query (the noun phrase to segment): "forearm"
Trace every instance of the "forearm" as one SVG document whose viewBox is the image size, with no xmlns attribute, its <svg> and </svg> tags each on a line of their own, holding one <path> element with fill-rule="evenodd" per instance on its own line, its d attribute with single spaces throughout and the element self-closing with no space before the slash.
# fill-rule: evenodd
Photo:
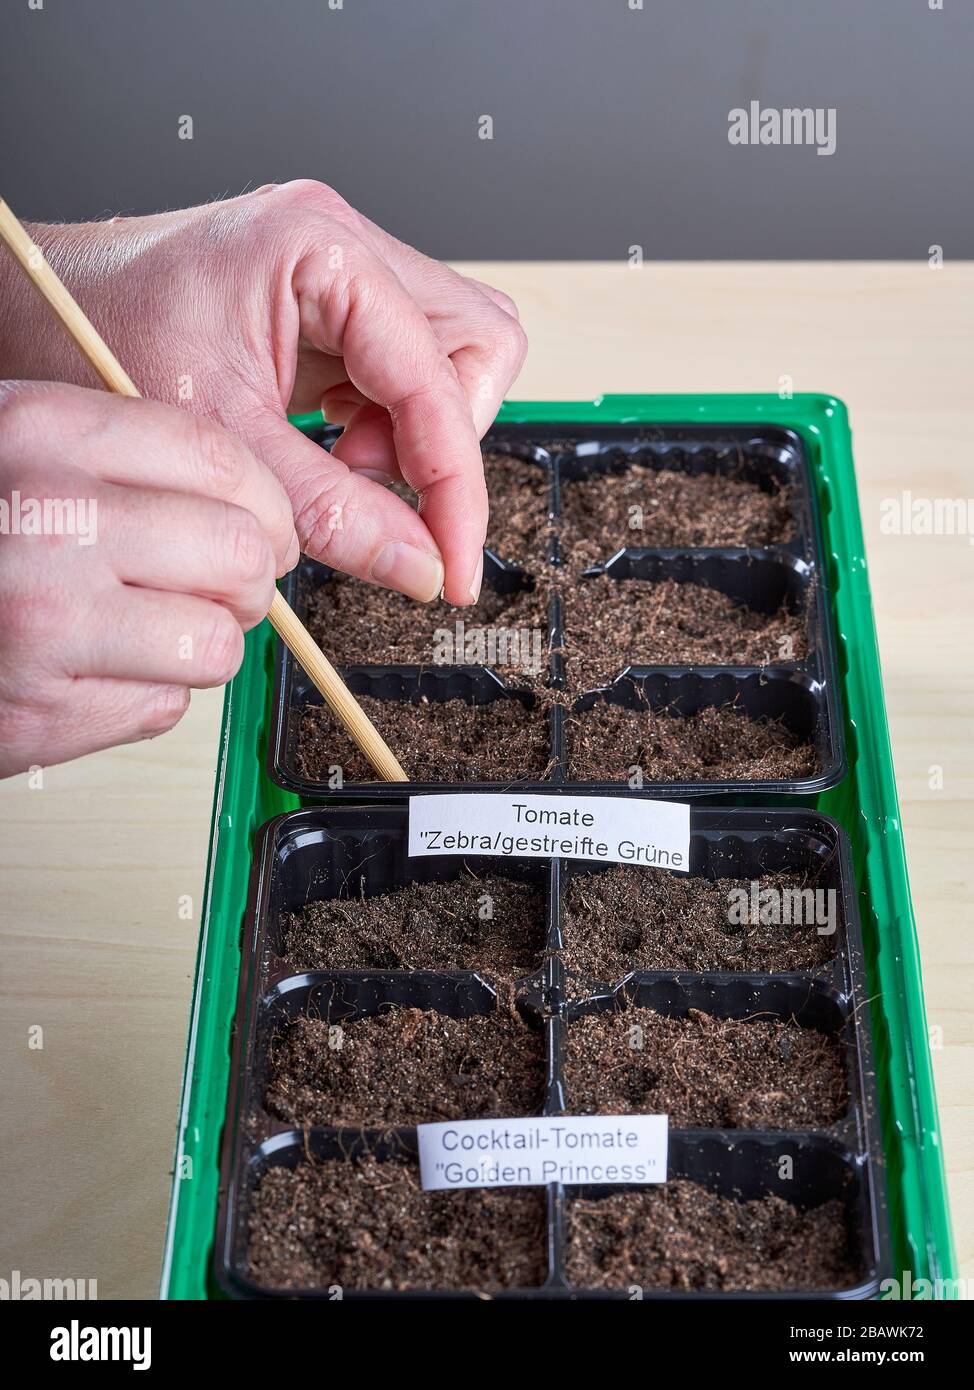
<svg viewBox="0 0 974 1390">
<path fill-rule="evenodd" d="M 97 378 L 59 325 L 38 293 L 11 255 L 0 251 L 0 302 L 3 308 L 0 318 L 0 378 L 17 380 L 55 380 L 88 386 L 97 384 Z M 90 285 L 90 267 L 97 239 L 95 224 L 53 226 L 41 224 L 26 224 L 27 233 L 90 317 L 97 319 L 97 307 L 91 304 L 92 295 L 86 292 L 86 279 Z"/>
<path fill-rule="evenodd" d="M 152 250 L 168 229 L 169 217 L 120 219 L 82 224 L 24 224 L 29 236 L 105 340 L 119 356 L 136 329 L 139 312 L 138 294 L 132 295 L 139 278 L 129 275 L 136 262 Z M 0 378 L 18 380 L 50 380 L 95 387 L 100 382 L 11 255 L 0 253 Z"/>
</svg>

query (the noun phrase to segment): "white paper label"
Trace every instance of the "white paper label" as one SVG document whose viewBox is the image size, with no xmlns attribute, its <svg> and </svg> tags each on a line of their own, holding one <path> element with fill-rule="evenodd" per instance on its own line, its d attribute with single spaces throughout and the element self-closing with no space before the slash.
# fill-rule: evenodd
<svg viewBox="0 0 974 1390">
<path fill-rule="evenodd" d="M 422 1187 L 427 1190 L 542 1185 L 554 1182 L 573 1184 L 646 1184 L 666 1182 L 668 1126 L 666 1115 L 630 1116 L 538 1117 L 430 1123 L 417 1126 Z"/>
<path fill-rule="evenodd" d="M 556 857 L 659 867 L 682 872 L 689 871 L 690 807 L 684 803 L 599 796 L 460 794 L 435 794 L 410 797 L 408 853 L 411 857 L 456 854 L 476 854 L 540 858 Z"/>
</svg>

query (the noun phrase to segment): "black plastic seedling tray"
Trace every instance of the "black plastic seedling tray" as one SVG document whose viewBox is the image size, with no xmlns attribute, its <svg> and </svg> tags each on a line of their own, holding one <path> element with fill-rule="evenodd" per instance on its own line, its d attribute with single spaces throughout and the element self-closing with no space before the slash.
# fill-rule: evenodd
<svg viewBox="0 0 974 1390">
<path fill-rule="evenodd" d="M 511 783 L 347 782 L 339 789 L 303 776 L 297 763 L 301 712 L 322 700 L 288 651 L 279 643 L 268 770 L 274 782 L 307 800 L 344 799 L 394 800 L 424 790 L 574 790 L 612 794 L 631 790 L 627 781 L 572 781 L 566 714 L 581 715 L 599 701 L 690 716 L 707 707 L 734 706 L 749 717 L 777 719 L 815 750 L 815 773 L 791 780 L 643 781 L 640 786 L 658 796 L 700 799 L 731 795 L 752 800 L 778 794 L 815 794 L 840 782 L 846 767 L 832 628 L 817 503 L 802 442 L 794 432 L 770 426 L 717 428 L 677 426 L 638 430 L 627 426 L 565 427 L 556 447 L 546 448 L 552 427 L 498 426 L 484 441 L 484 451 L 502 451 L 536 464 L 548 477 L 548 527 L 540 553 L 502 561 L 487 551 L 484 582 L 503 592 L 535 584 L 557 585 L 562 560 L 561 493 L 563 481 L 635 465 L 691 472 L 729 473 L 767 487 L 787 483 L 795 533 L 789 541 L 764 549 L 740 547 L 624 547 L 585 570 L 585 578 L 689 582 L 716 589 L 746 607 L 771 614 L 781 607 L 805 615 L 808 652 L 801 660 L 773 660 L 762 666 L 702 665 L 627 666 L 607 685 L 587 691 L 538 715 L 547 719 L 549 760 L 543 776 L 530 775 Z M 486 666 L 342 665 L 342 673 L 352 692 L 394 702 L 439 701 L 460 698 L 473 704 L 502 699 L 536 700 Z M 563 601 L 554 587 L 548 605 L 546 685 L 556 690 L 565 685 Z M 306 618 L 309 594 L 331 574 L 325 567 L 305 559 L 288 579 L 286 595 L 300 617 Z M 328 448 L 337 432 L 319 431 L 319 443 Z M 341 762 L 343 744 L 336 733 L 336 765 Z"/>
<path fill-rule="evenodd" d="M 670 1134 L 669 1173 L 743 1200 L 774 1194 L 802 1207 L 837 1198 L 843 1203 L 857 1277 L 852 1287 L 801 1290 L 790 1296 L 860 1299 L 875 1295 L 890 1266 L 885 1196 L 860 929 L 848 842 L 834 821 L 817 813 L 793 809 L 695 808 L 691 815 L 691 874 L 749 880 L 780 871 L 800 872 L 837 895 L 833 956 L 816 969 L 777 975 L 723 972 L 630 971 L 614 982 L 569 977 L 563 966 L 563 896 L 568 876 L 605 872 L 603 865 L 565 861 L 468 858 L 408 858 L 406 807 L 333 806 L 307 809 L 271 819 L 259 832 L 246 919 L 222 1165 L 221 1196 L 214 1269 L 219 1286 L 233 1297 L 334 1298 L 334 1287 L 267 1289 L 250 1280 L 247 1258 L 249 1208 L 254 1186 L 266 1168 L 338 1157 L 352 1164 L 366 1150 L 381 1161 L 410 1161 L 417 1149 L 416 1127 L 296 1129 L 266 1113 L 263 1102 L 269 1044 L 283 1023 L 305 1013 L 334 1022 L 373 1015 L 389 1004 L 410 1005 L 460 1017 L 489 1013 L 499 1005 L 494 983 L 474 970 L 447 972 L 414 971 L 290 972 L 281 958 L 281 916 L 314 900 L 386 894 L 417 880 L 451 881 L 464 872 L 502 874 L 541 887 L 545 906 L 537 928 L 544 967 L 514 983 L 513 1006 L 544 1038 L 543 1115 L 574 1114 L 564 1074 L 564 1050 L 573 1022 L 585 1014 L 636 1004 L 676 1017 L 696 1008 L 719 1017 L 788 1019 L 834 1036 L 845 1045 L 848 1111 L 834 1126 L 808 1131 L 673 1129 Z M 490 1290 L 492 1297 L 580 1298 L 631 1297 L 629 1290 L 572 1288 L 565 1277 L 566 1226 L 574 1202 L 623 1189 L 553 1185 L 547 1189 L 546 1279 L 535 1288 Z M 483 1296 L 483 1290 L 442 1289 L 403 1294 L 347 1289 L 342 1297 Z M 707 1295 L 654 1289 L 645 1285 L 644 1298 L 699 1298 Z M 757 1292 L 727 1295 L 748 1298 L 770 1296 Z"/>
</svg>

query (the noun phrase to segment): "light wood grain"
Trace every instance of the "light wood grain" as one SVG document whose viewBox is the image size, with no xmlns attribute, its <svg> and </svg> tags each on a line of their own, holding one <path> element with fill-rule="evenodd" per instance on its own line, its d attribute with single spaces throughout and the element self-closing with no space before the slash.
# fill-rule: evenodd
<svg viewBox="0 0 974 1390">
<path fill-rule="evenodd" d="M 881 536 L 879 502 L 907 487 L 925 495 L 974 497 L 970 371 L 974 356 L 974 264 L 932 271 L 922 263 L 820 265 L 470 265 L 462 268 L 516 297 L 532 348 L 514 396 L 579 399 L 607 391 L 772 391 L 789 375 L 796 389 L 835 392 L 850 406 L 893 742 L 923 957 L 929 1017 L 944 1039 L 934 1058 L 962 1273 L 974 1278 L 974 972 L 972 810 L 974 799 L 974 625 L 971 583 L 974 549 L 967 539 Z M 219 723 L 219 697 L 200 694 L 180 728 L 156 743 L 107 753 L 46 773 L 44 791 L 29 791 L 23 777 L 0 784 L 2 830 L 2 1046 L 5 1105 L 0 1270 L 98 1277 L 100 1295 L 155 1295 L 198 922 L 178 917 L 180 894 L 190 894 L 198 914 Z M 45 1050 L 28 1052 L 25 1034 L 33 1022 L 45 1026 Z M 933 766 L 944 768 L 943 790 L 929 786 Z"/>
</svg>

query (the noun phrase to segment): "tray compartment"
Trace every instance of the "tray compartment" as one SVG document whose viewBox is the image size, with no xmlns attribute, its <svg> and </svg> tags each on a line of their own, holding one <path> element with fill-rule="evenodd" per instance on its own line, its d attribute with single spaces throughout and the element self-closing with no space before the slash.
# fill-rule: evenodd
<svg viewBox="0 0 974 1390">
<path fill-rule="evenodd" d="M 690 1180 L 722 1196 L 743 1202 L 773 1195 L 806 1209 L 831 1200 L 841 1201 L 856 1273 L 854 1283 L 840 1288 L 812 1288 L 766 1294 L 756 1291 L 711 1292 L 674 1290 L 647 1283 L 639 1287 L 640 1300 L 681 1300 L 714 1297 L 748 1300 L 757 1298 L 865 1300 L 875 1296 L 888 1269 L 889 1257 L 873 1170 L 857 1161 L 856 1153 L 832 1138 L 815 1134 L 786 1134 L 778 1132 L 742 1132 L 733 1139 L 727 1134 L 695 1130 L 673 1130 L 670 1134 L 668 1169 L 670 1178 Z M 570 1237 L 572 1205 L 579 1200 L 598 1201 L 628 1189 L 618 1186 L 573 1186 L 557 1188 L 554 1197 L 553 1286 L 561 1285 L 571 1297 L 634 1298 L 632 1287 L 600 1290 L 598 1294 L 571 1286 L 567 1277 L 567 1244 Z"/>
<path fill-rule="evenodd" d="M 537 938 L 539 967 L 515 981 L 519 993 L 538 994 L 542 987 L 544 955 L 552 939 L 553 870 L 547 861 L 467 856 L 434 856 L 409 859 L 404 817 L 360 807 L 353 813 L 325 819 L 312 813 L 293 815 L 277 822 L 275 833 L 264 837 L 252 875 L 252 906 L 261 913 L 261 925 L 253 940 L 257 955 L 251 965 L 260 995 L 269 995 L 283 981 L 334 972 L 300 971 L 284 960 L 282 932 L 283 916 L 318 900 L 370 898 L 395 892 L 411 883 L 448 883 L 469 872 L 478 878 L 497 877 L 534 886 L 541 896 Z M 362 969 L 361 974 L 384 978 L 412 972 Z M 472 962 L 472 972 L 479 967 L 490 982 L 484 963 Z"/>
<path fill-rule="evenodd" d="M 750 668 L 690 667 L 649 668 L 633 666 L 606 686 L 585 693 L 572 704 L 561 739 L 567 779 L 584 786 L 588 782 L 573 775 L 572 736 L 576 724 L 600 702 L 638 712 L 652 710 L 692 716 L 707 708 L 734 708 L 751 719 L 778 720 L 801 742 L 812 745 L 815 755 L 815 771 L 812 777 L 777 782 L 776 791 L 803 791 L 809 781 L 828 782 L 834 775 L 839 754 L 832 741 L 823 685 L 803 671 L 768 668 L 759 671 Z M 683 781 L 664 783 L 647 777 L 642 784 L 669 788 L 674 796 L 692 795 L 703 783 Z M 757 785 L 752 779 L 738 778 L 723 779 L 722 792 L 752 792 Z M 607 779 L 597 779 L 595 785 L 608 786 Z"/>
<path fill-rule="evenodd" d="M 351 1024 L 383 1014 L 394 1007 L 430 1011 L 459 1021 L 516 1011 L 523 1025 L 541 1035 L 538 1074 L 538 1102 L 524 1113 L 547 1113 L 552 1103 L 550 1093 L 558 1078 L 553 1076 L 548 1023 L 531 998 L 515 993 L 503 999 L 489 982 L 476 972 L 379 971 L 311 972 L 281 979 L 262 1001 L 250 1051 L 244 1105 L 250 1115 L 263 1117 L 270 1127 L 282 1126 L 357 1128 L 378 1133 L 411 1125 L 406 1117 L 390 1117 L 386 1122 L 364 1114 L 359 1125 L 352 1125 L 352 1117 L 306 1120 L 277 1117 L 265 1107 L 265 1092 L 269 1083 L 271 1050 L 294 1020 L 307 1018 L 331 1025 Z M 475 1084 L 471 1095 L 479 1093 Z"/>
<path fill-rule="evenodd" d="M 373 697 L 391 705 L 434 704 L 458 699 L 469 705 L 479 706 L 501 702 L 512 706 L 511 719 L 522 719 L 517 707 L 534 712 L 537 698 L 528 691 L 510 688 L 489 668 L 471 667 L 412 668 L 408 667 L 347 667 L 341 672 L 346 685 L 355 695 Z M 490 786 L 496 789 L 546 783 L 550 780 L 550 770 L 557 764 L 556 735 L 549 712 L 538 711 L 536 717 L 538 724 L 538 768 L 535 775 L 488 783 L 480 781 L 458 782 L 449 780 L 413 782 L 406 785 L 416 789 L 459 790 Z M 315 795 L 323 783 L 300 772 L 298 756 L 300 722 L 295 720 L 288 729 L 288 756 L 293 762 L 295 783 L 306 789 L 305 794 Z M 367 796 L 379 784 L 351 779 L 343 780 L 342 790 L 346 795 Z M 336 726 L 334 745 L 334 762 L 328 766 L 340 767 L 342 758 L 347 756 L 347 736 Z M 320 694 L 315 690 L 308 693 L 303 703 L 303 710 L 324 705 Z M 387 736 L 391 744 L 395 742 L 395 721 Z"/>
<path fill-rule="evenodd" d="M 251 1156 L 245 1192 L 249 1195 L 270 1168 L 298 1169 L 309 1163 L 343 1162 L 353 1170 L 367 1153 L 381 1163 L 406 1163 L 414 1168 L 418 1187 L 418 1168 L 415 1130 L 391 1131 L 383 1135 L 367 1135 L 360 1131 L 315 1128 L 304 1131 L 290 1131 L 273 1136 L 258 1147 Z M 238 1219 L 226 1224 L 218 1260 L 227 1274 L 227 1289 L 237 1298 L 266 1300 L 299 1298 L 333 1300 L 337 1291 L 334 1282 L 299 1288 L 273 1288 L 253 1282 L 248 1257 L 248 1214 L 245 1206 Z M 548 1274 L 530 1288 L 499 1288 L 489 1296 L 496 1298 L 533 1297 L 552 1281 L 554 1214 L 552 1193 L 537 1188 L 537 1200 L 545 1216 L 539 1234 L 539 1264 Z M 421 1288 L 399 1291 L 342 1290 L 342 1298 L 366 1299 L 423 1299 L 433 1296 Z M 452 1287 L 436 1297 L 483 1298 L 483 1292 Z"/>
<path fill-rule="evenodd" d="M 839 999 L 847 1000 L 865 990 L 863 954 L 851 859 L 846 838 L 831 819 L 798 808 L 784 817 L 781 813 L 737 810 L 729 819 L 721 811 L 697 809 L 691 814 L 690 876 L 711 880 L 725 879 L 749 883 L 779 872 L 810 880 L 810 885 L 829 894 L 835 910 L 835 927 L 829 961 L 796 977 L 823 980 Z M 603 865 L 579 861 L 557 861 L 554 891 L 558 907 L 553 951 L 562 952 L 566 945 L 566 900 L 572 881 L 581 877 L 595 878 L 610 871 Z M 566 1007 L 586 998 L 610 995 L 628 974 L 611 981 L 565 970 L 554 983 Z M 737 972 L 715 972 L 719 978 L 734 979 Z M 689 972 L 703 977 L 711 972 Z M 639 973 L 635 963 L 629 974 Z"/>
<path fill-rule="evenodd" d="M 694 476 L 713 474 L 752 483 L 769 493 L 777 487 L 787 487 L 794 530 L 791 537 L 772 548 L 813 559 L 817 553 L 819 531 L 814 492 L 802 441 L 793 431 L 762 426 L 751 429 L 698 426 L 664 426 L 651 430 L 623 426 L 579 427 L 576 440 L 552 451 L 555 461 L 555 511 L 560 516 L 566 487 L 597 477 L 601 473 L 624 473 L 634 468 L 677 471 Z"/>
<path fill-rule="evenodd" d="M 586 568 L 582 580 L 604 574 L 613 579 L 658 582 L 692 583 L 719 591 L 737 603 L 761 613 L 773 613 L 783 606 L 790 612 L 809 612 L 810 625 L 815 616 L 807 597 L 814 575 L 814 569 L 804 560 L 763 550 L 731 549 L 652 549 L 631 547 L 618 550 L 604 565 Z M 818 633 L 812 629 L 809 633 L 809 647 L 815 649 Z"/>
<path fill-rule="evenodd" d="M 604 577 L 618 582 L 691 584 L 719 592 L 740 607 L 769 616 L 783 610 L 803 617 L 808 652 L 793 655 L 769 650 L 763 662 L 695 662 L 667 659 L 665 652 L 657 662 L 643 659 L 638 651 L 619 669 L 654 669 L 658 667 L 678 667 L 682 669 L 708 669 L 714 666 L 762 670 L 777 667 L 807 671 L 822 681 L 832 671 L 826 648 L 827 621 L 816 571 L 801 560 L 764 551 L 627 549 L 618 551 L 605 565 L 584 570 L 579 585 Z M 562 611 L 568 610 L 561 625 L 562 640 L 571 641 L 570 596 L 562 596 Z M 607 671 L 603 685 L 620 672 Z M 570 646 L 565 656 L 566 666 L 572 661 Z"/>
<path fill-rule="evenodd" d="M 769 975 L 708 973 L 634 972 L 612 991 L 570 1002 L 556 1022 L 560 1037 L 566 1113 L 593 1113 L 577 1107 L 566 1062 L 574 1023 L 584 1017 L 603 1014 L 627 1014 L 633 1007 L 671 1018 L 686 1018 L 691 1011 L 698 1011 L 717 1019 L 746 1020 L 789 1023 L 824 1034 L 839 1045 L 844 1067 L 847 1099 L 844 1116 L 833 1125 L 822 1125 L 817 1128 L 842 1131 L 846 1123 L 854 1123 L 865 1096 L 863 1064 L 859 1049 L 862 1031 L 852 1013 L 852 998 L 840 996 L 827 981 L 802 974 Z"/>
</svg>

